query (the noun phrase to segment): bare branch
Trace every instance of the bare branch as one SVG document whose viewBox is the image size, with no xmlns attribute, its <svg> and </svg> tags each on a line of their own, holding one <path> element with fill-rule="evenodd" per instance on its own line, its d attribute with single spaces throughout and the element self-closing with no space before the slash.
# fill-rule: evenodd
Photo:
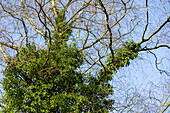
<svg viewBox="0 0 170 113">
<path fill-rule="evenodd" d="M 148 50 L 150 53 L 154 55 L 155 59 L 155 65 L 157 69 L 161 74 L 164 73 L 168 76 L 170 76 L 168 72 L 159 68 L 158 65 L 158 61 L 157 63 L 158 59 L 157 56 L 154 54 L 156 53 L 154 53 L 149 50 Z"/>
<path fill-rule="evenodd" d="M 170 47 L 167 45 L 158 45 L 160 46 L 156 46 L 152 48 L 144 48 L 139 50 L 139 51 L 143 51 L 152 50 L 160 48 L 165 47 L 169 49 L 170 49 Z"/>
<path fill-rule="evenodd" d="M 0 40 L 0 44 L 8 47 L 12 49 L 19 50 L 20 50 L 20 48 L 16 46 L 8 44 L 9 43 L 1 42 Z"/>
<path fill-rule="evenodd" d="M 79 10 L 66 22 L 68 25 L 69 21 L 71 26 L 75 20 L 71 22 L 70 21 L 80 12 L 87 7 L 92 0 L 90 0 L 85 4 L 83 4 Z"/>
<path fill-rule="evenodd" d="M 163 113 L 168 109 L 170 105 L 170 100 L 167 106 L 165 106 L 165 108 L 160 112 Z"/>
<path fill-rule="evenodd" d="M 155 35 L 157 33 L 169 22 L 170 22 L 170 16 L 159 28 L 146 39 L 143 40 L 138 43 L 139 45 L 151 39 L 151 37 Z"/>
<path fill-rule="evenodd" d="M 23 0 L 21 0 L 21 4 L 23 8 L 25 15 L 25 16 L 30 23 L 34 29 L 36 31 L 44 37 L 46 38 L 46 40 L 50 40 L 48 39 L 47 39 L 48 38 L 44 36 L 46 35 L 41 31 L 38 29 L 37 28 L 33 22 L 32 21 L 27 14 L 27 12 L 25 8 L 25 6 L 23 2 Z"/>
<path fill-rule="evenodd" d="M 146 9 L 147 13 L 146 11 L 147 19 L 147 21 L 145 27 L 142 37 L 143 42 L 144 41 L 144 37 L 147 30 L 149 18 L 148 9 L 148 0 L 146 0 Z"/>
<path fill-rule="evenodd" d="M 5 60 L 8 61 L 9 60 L 3 48 L 2 49 L 2 44 L 0 42 L 0 50 L 3 55 Z"/>
<path fill-rule="evenodd" d="M 109 30 L 108 29 L 102 34 L 103 35 L 99 37 L 101 38 L 96 39 L 95 42 L 94 42 L 91 44 L 85 47 L 80 49 L 81 52 L 82 50 L 92 47 L 94 45 L 102 39 L 103 39 L 103 38 Z M 120 22 L 125 16 L 127 11 L 126 7 L 125 6 L 125 10 L 123 14 L 120 19 L 113 24 L 110 28 L 112 28 Z M 113 40 L 113 42 L 114 42 L 114 41 Z"/>
<path fill-rule="evenodd" d="M 109 22 L 109 15 L 107 13 L 106 9 L 103 4 L 101 0 L 98 0 L 99 3 L 101 7 L 101 9 L 104 13 L 105 15 L 105 19 L 108 31 L 109 31 L 110 35 L 110 38 L 109 47 L 114 61 L 114 53 L 112 47 L 112 33 L 108 20 Z"/>
</svg>

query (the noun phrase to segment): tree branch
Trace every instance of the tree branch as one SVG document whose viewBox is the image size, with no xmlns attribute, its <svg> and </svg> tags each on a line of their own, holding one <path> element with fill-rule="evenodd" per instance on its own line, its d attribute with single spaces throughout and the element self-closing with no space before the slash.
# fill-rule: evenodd
<svg viewBox="0 0 170 113">
<path fill-rule="evenodd" d="M 20 50 L 20 48 L 16 46 L 11 45 L 4 42 L 1 42 L 0 40 L 0 44 L 8 47 L 12 49 L 19 50 Z"/>
<path fill-rule="evenodd" d="M 1 51 L 3 55 L 5 60 L 8 61 L 9 60 L 3 48 L 2 49 L 2 44 L 0 42 L 0 51 Z"/>
<path fill-rule="evenodd" d="M 38 29 L 37 28 L 29 17 L 28 18 L 27 12 L 25 8 L 25 6 L 23 2 L 23 0 L 19 0 L 21 1 L 21 4 L 23 8 L 26 19 L 28 20 L 34 29 L 36 31 L 44 37 L 47 39 L 45 40 L 49 40 L 45 37 L 45 34 L 41 31 Z"/>
<path fill-rule="evenodd" d="M 147 13 L 146 11 L 147 19 L 147 23 L 146 23 L 144 31 L 142 36 L 142 40 L 144 40 L 144 36 L 147 30 L 149 18 L 148 9 L 148 0 L 146 0 L 146 7 Z"/>
<path fill-rule="evenodd" d="M 79 51 L 81 51 L 88 48 L 92 47 L 94 45 L 102 39 L 103 39 L 104 35 L 106 35 L 106 34 L 109 30 L 108 29 L 102 34 L 103 35 L 99 37 L 101 38 L 96 39 L 95 42 L 94 42 L 91 44 L 85 47 L 80 49 Z M 116 25 L 125 17 L 127 11 L 126 4 L 125 6 L 125 10 L 123 14 L 118 21 L 117 21 L 109 28 L 112 28 Z"/>
<path fill-rule="evenodd" d="M 151 37 L 155 35 L 157 33 L 169 22 L 170 22 L 170 16 L 159 28 L 146 39 L 144 39 L 137 44 L 139 45 L 151 39 Z"/>
<path fill-rule="evenodd" d="M 166 47 L 166 48 L 170 49 L 170 47 L 167 45 L 158 45 L 160 46 L 156 46 L 152 48 L 143 48 L 138 51 L 144 51 L 157 49 L 162 47 Z"/>
<path fill-rule="evenodd" d="M 165 108 L 160 112 L 163 113 L 167 110 L 170 105 L 170 100 L 167 106 L 165 106 Z"/>
</svg>

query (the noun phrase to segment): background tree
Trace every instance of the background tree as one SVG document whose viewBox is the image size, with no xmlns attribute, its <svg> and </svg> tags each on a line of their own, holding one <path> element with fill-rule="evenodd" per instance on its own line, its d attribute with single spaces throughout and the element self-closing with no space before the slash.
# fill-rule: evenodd
<svg viewBox="0 0 170 113">
<path fill-rule="evenodd" d="M 57 26 L 68 26 L 68 28 L 72 28 L 73 32 L 69 39 L 65 38 L 68 44 L 72 42 L 76 42 L 78 50 L 83 53 L 84 64 L 79 69 L 82 75 L 91 73 L 91 76 L 97 76 L 95 72 L 100 72 L 97 85 L 111 73 L 118 74 L 121 67 L 126 66 L 130 63 L 135 64 L 129 59 L 134 59 L 139 55 L 144 58 L 146 54 L 142 55 L 146 50 L 156 58 L 156 68 L 165 76 L 169 76 L 169 72 L 165 69 L 160 68 L 159 65 L 157 56 L 154 50 L 164 50 L 162 48 L 168 52 L 169 52 L 168 23 L 170 21 L 168 7 L 169 2 L 160 0 L 151 1 L 145 0 L 141 1 L 131 0 L 120 0 L 116 1 L 104 0 L 105 1 L 97 0 L 84 0 L 80 1 L 74 0 L 63 1 L 47 0 L 37 0 L 33 1 L 25 0 L 16 0 L 14 1 L 1 1 L 1 18 L 3 25 L 1 29 L 1 39 L 0 43 L 2 55 L 2 65 L 4 65 L 4 58 L 13 58 L 17 53 L 19 54 L 21 48 L 34 42 L 36 47 L 36 51 L 40 49 L 50 51 L 50 47 L 52 44 L 52 37 L 60 37 L 61 40 L 67 29 L 61 29 Z M 127 102 L 118 105 L 116 99 L 114 108 L 119 107 L 121 111 L 128 109 L 129 110 L 139 109 L 136 105 L 139 102 L 138 97 L 142 100 L 141 96 L 137 96 L 138 93 L 136 91 L 140 92 L 139 88 L 130 92 L 125 100 L 120 100 Z M 65 15 L 65 22 L 57 25 L 64 17 L 64 16 L 58 14 L 62 11 Z M 130 105 L 134 105 L 133 109 L 131 109 Z M 135 105 L 134 100 L 138 100 Z M 129 89 L 121 89 L 125 91 Z M 61 19 L 56 19 L 57 16 Z M 54 34 L 59 31 L 59 34 Z M 128 39 L 135 39 L 133 41 Z M 139 106 L 145 105 L 144 103 Z M 144 109 L 147 107 L 141 108 L 140 109 Z M 162 110 L 163 106 L 159 109 Z M 118 81 L 121 80 L 119 77 Z"/>
</svg>

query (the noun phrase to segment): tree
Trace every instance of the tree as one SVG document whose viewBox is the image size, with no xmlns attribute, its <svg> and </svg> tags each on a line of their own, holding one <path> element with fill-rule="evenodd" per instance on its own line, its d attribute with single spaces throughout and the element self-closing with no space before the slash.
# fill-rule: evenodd
<svg viewBox="0 0 170 113">
<path fill-rule="evenodd" d="M 107 0 L 103 1 L 99 0 L 84 0 L 80 1 L 74 0 L 63 1 L 47 0 L 34 0 L 33 2 L 28 0 L 17 0 L 15 1 L 5 1 L 1 2 L 1 17 L 3 25 L 7 27 L 1 28 L 2 41 L 0 41 L 0 48 L 2 57 L 7 61 L 2 60 L 2 64 L 6 63 L 6 68 L 4 72 L 5 77 L 3 81 L 3 85 L 5 92 L 3 99 L 4 111 L 14 110 L 26 112 L 28 111 L 45 112 L 79 111 L 104 112 L 115 109 L 113 105 L 114 101 L 108 97 L 113 94 L 113 86 L 109 83 L 113 79 L 113 75 L 124 66 L 129 66 L 131 60 L 138 58 L 138 54 L 142 51 L 148 51 L 155 54 L 151 51 L 160 48 L 169 48 L 169 45 L 163 43 L 164 40 L 158 37 L 157 41 L 152 39 L 159 33 L 164 33 L 164 37 L 168 37 L 162 30 L 166 28 L 170 19 L 166 10 L 166 4 L 161 1 L 163 8 L 164 6 L 166 17 L 164 21 L 150 34 L 148 30 L 152 25 L 149 19 L 150 15 L 149 4 L 147 0 L 145 0 L 145 4 L 139 2 L 134 0 L 123 0 L 113 1 Z M 135 33 L 144 22 L 145 21 L 140 22 L 145 16 L 138 13 L 143 10 L 142 7 L 146 8 L 146 24 L 143 30 L 138 31 L 140 35 L 135 35 Z M 168 75 L 166 70 L 159 69 L 156 62 L 157 70 Z M 141 37 L 137 39 L 132 40 L 134 37 Z"/>
<path fill-rule="evenodd" d="M 45 37 L 47 44 L 47 49 L 39 49 L 33 44 L 27 44 L 27 47 L 22 47 L 19 51 L 18 56 L 11 58 L 6 58 L 7 64 L 6 70 L 4 72 L 5 77 L 3 81 L 3 88 L 6 92 L 2 101 L 5 105 L 2 111 L 7 112 L 13 111 L 30 112 L 77 112 L 98 111 L 102 112 L 106 111 L 111 110 L 112 106 L 113 100 L 107 100 L 108 95 L 113 93 L 112 86 L 108 82 L 111 78 L 107 77 L 107 78 L 100 81 L 100 84 L 96 85 L 97 78 L 89 75 L 84 75 L 79 72 L 75 70 L 81 66 L 83 61 L 81 53 L 74 45 L 67 45 L 66 41 L 71 33 L 71 29 L 67 27 L 64 20 L 60 15 L 64 14 L 62 10 L 57 12 L 59 16 L 55 18 L 56 24 L 56 32 L 50 30 L 49 34 L 53 33 L 53 37 Z"/>
</svg>

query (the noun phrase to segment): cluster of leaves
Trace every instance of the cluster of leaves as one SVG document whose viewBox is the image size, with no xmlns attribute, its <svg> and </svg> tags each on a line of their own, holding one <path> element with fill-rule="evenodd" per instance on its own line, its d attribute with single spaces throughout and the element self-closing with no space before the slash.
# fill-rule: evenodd
<svg viewBox="0 0 170 113">
<path fill-rule="evenodd" d="M 60 10 L 62 11 L 58 12 L 58 17 L 55 18 L 56 26 L 56 31 L 53 36 L 54 38 L 53 38 L 56 42 L 56 38 L 55 37 L 57 37 L 57 39 L 61 41 L 62 40 L 67 41 L 72 32 L 72 28 L 68 26 L 65 20 L 66 19 L 65 16 L 64 10 Z"/>
<path fill-rule="evenodd" d="M 4 101 L 8 103 L 7 107 L 12 108 L 16 108 L 24 110 L 27 109 L 25 112 L 39 111 L 43 112 L 45 112 L 41 110 L 46 110 L 51 109 L 56 110 L 57 106 L 60 106 L 57 104 L 62 104 L 60 103 L 65 101 L 61 99 L 65 97 L 62 96 L 57 94 L 58 93 L 63 93 L 67 96 L 65 91 L 69 92 L 70 93 L 75 91 L 79 89 L 75 86 L 82 82 L 82 75 L 81 75 L 75 71 L 74 70 L 80 66 L 82 62 L 82 58 L 80 53 L 75 49 L 77 48 L 67 47 L 62 47 L 63 49 L 61 50 L 58 48 L 53 47 L 53 48 L 50 53 L 50 54 L 51 55 L 47 54 L 46 50 L 39 50 L 37 51 L 32 47 L 28 48 L 23 48 L 20 52 L 20 56 L 17 58 L 13 58 L 8 65 L 8 67 L 4 73 L 5 77 L 4 81 L 3 82 L 4 89 L 7 97 L 3 99 L 5 100 Z M 65 104 L 64 103 L 62 108 L 63 110 Z M 61 96 L 62 98 L 59 97 Z M 59 98 L 57 99 L 54 98 Z"/>
<path fill-rule="evenodd" d="M 136 44 L 133 40 L 129 41 L 126 41 L 123 45 L 123 47 L 117 50 L 115 50 L 114 57 L 111 56 L 109 57 L 108 58 L 106 62 L 107 62 L 106 65 L 108 67 L 108 71 L 111 73 L 116 72 L 121 68 L 125 66 L 129 66 L 130 64 L 130 60 L 132 60 L 138 57 L 138 53 L 140 48 L 140 45 Z"/>
<path fill-rule="evenodd" d="M 59 22 L 56 26 L 60 30 L 55 33 L 54 32 L 53 41 L 49 49 L 37 49 L 35 45 L 30 45 L 26 48 L 22 48 L 18 57 L 11 58 L 11 59 L 7 64 L 6 70 L 4 72 L 5 77 L 3 81 L 3 87 L 5 94 L 2 101 L 5 106 L 2 112 L 13 112 L 11 111 L 20 112 L 35 112 L 40 113 L 45 112 L 49 113 L 58 112 L 107 112 L 112 109 L 113 100 L 109 100 L 108 96 L 113 93 L 112 85 L 109 84 L 109 79 L 107 78 L 103 79 L 100 84 L 96 85 L 98 78 L 89 74 L 82 74 L 76 70 L 81 66 L 83 62 L 83 58 L 82 54 L 78 50 L 75 45 L 67 45 L 67 42 L 65 41 L 71 33 L 70 30 L 66 30 L 62 36 L 62 38 L 57 34 L 60 34 L 65 28 L 65 21 Z M 102 73 L 97 73 L 98 77 Z"/>
</svg>

